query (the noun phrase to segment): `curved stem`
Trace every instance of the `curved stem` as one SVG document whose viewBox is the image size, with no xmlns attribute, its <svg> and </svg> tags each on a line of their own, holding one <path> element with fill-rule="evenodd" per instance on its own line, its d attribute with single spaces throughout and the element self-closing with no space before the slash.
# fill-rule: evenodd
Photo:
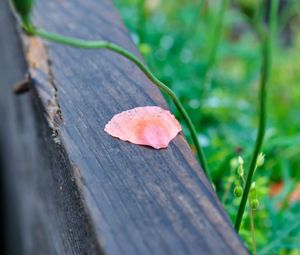
<svg viewBox="0 0 300 255">
<path fill-rule="evenodd" d="M 47 40 L 75 47 L 89 49 L 96 49 L 105 48 L 120 54 L 134 63 L 140 68 L 143 72 L 154 84 L 171 98 L 187 125 L 190 131 L 192 139 L 197 151 L 198 158 L 203 170 L 211 182 L 210 174 L 208 168 L 207 163 L 203 151 L 199 142 L 195 128 L 190 118 L 174 92 L 163 83 L 154 76 L 147 66 L 142 63 L 137 57 L 123 48 L 115 44 L 105 41 L 100 40 L 98 41 L 87 41 L 64 36 L 55 33 L 51 33 L 34 27 L 25 27 L 25 31 L 32 35 L 35 35 Z"/>
<path fill-rule="evenodd" d="M 270 27 L 268 35 L 263 38 L 263 42 L 262 49 L 263 55 L 262 74 L 260 84 L 259 107 L 260 108 L 259 119 L 259 125 L 257 135 L 256 142 L 251 161 L 249 169 L 245 187 L 241 201 L 238 211 L 235 223 L 235 228 L 237 232 L 239 231 L 246 205 L 249 194 L 250 189 L 256 166 L 257 158 L 261 150 L 263 142 L 265 132 L 266 120 L 266 113 L 267 85 L 269 78 L 271 69 L 272 59 L 272 50 L 276 29 L 276 22 L 278 6 L 278 0 L 271 0 L 270 21 Z"/>
</svg>

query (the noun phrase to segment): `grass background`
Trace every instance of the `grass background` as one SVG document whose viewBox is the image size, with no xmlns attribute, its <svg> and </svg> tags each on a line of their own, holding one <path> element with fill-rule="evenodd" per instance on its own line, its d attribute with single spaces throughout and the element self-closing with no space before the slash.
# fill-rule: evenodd
<svg viewBox="0 0 300 255">
<path fill-rule="evenodd" d="M 114 0 L 124 21 L 131 33 L 133 40 L 139 48 L 148 65 L 157 77 L 173 89 L 190 115 L 196 127 L 200 141 L 204 148 L 216 187 L 217 192 L 232 220 L 235 218 L 239 201 L 233 194 L 234 184 L 230 188 L 229 193 L 225 195 L 228 182 L 236 183 L 238 178 L 233 160 L 239 155 L 243 157 L 247 168 L 254 145 L 257 128 L 257 107 L 261 62 L 260 43 L 247 18 L 255 12 L 256 0 L 242 0 L 230 1 L 222 22 L 223 30 L 214 65 L 206 75 L 208 61 L 215 35 L 217 21 L 223 0 L 181 0 L 173 1 L 151 0 Z M 255 214 L 255 232 L 257 243 L 258 254 L 300 254 L 300 193 L 300 185 L 300 97 L 300 2 L 296 0 L 281 1 L 278 17 L 278 32 L 275 45 L 268 100 L 268 117 L 265 141 L 263 151 L 266 156 L 265 164 L 257 170 L 255 178 L 260 205 Z M 248 215 L 247 213 L 242 226 L 241 236 L 251 250 L 251 239 Z M 260 1 L 260 22 L 266 23 L 268 1 Z M 190 142 L 189 132 L 182 121 L 184 132 Z M 175 107 L 170 103 L 170 107 L 180 121 L 180 115 L 176 113 Z"/>
</svg>

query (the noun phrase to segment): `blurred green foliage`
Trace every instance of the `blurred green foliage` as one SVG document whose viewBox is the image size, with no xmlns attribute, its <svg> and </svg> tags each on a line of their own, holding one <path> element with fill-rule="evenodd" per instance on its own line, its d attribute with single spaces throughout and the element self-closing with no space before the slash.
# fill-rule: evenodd
<svg viewBox="0 0 300 255">
<path fill-rule="evenodd" d="M 139 48 L 147 63 L 156 76 L 174 90 L 190 115 L 199 135 L 200 142 L 204 147 L 218 195 L 222 198 L 227 183 L 235 170 L 230 170 L 230 160 L 238 155 L 242 155 L 245 160 L 246 169 L 255 141 L 257 126 L 257 104 L 261 62 L 260 43 L 247 18 L 254 15 L 256 0 L 241 0 L 231 1 L 223 22 L 223 31 L 217 54 L 215 64 L 203 81 L 214 36 L 215 28 L 221 0 L 181 0 L 173 1 L 151 0 L 115 0 L 125 23 L 131 32 L 133 40 Z M 275 46 L 268 101 L 268 122 L 263 152 L 266 156 L 265 164 L 256 173 L 256 182 L 260 207 L 255 213 L 256 237 L 259 254 L 300 254 L 300 227 L 294 224 L 300 220 L 300 201 L 286 202 L 300 180 L 300 29 L 300 2 L 296 0 L 287 0 L 285 5 L 281 5 L 278 17 L 279 29 Z M 240 198 L 235 198 L 233 194 L 233 184 L 225 206 L 232 221 L 236 214 Z M 246 214 L 241 235 L 251 250 L 251 236 L 249 230 L 249 219 Z M 276 196 L 269 196 L 275 183 L 283 183 L 283 187 Z M 263 22 L 268 5 L 267 1 L 261 5 L 260 18 Z M 170 103 L 173 112 L 177 113 L 175 107 Z M 185 134 L 189 131 L 183 126 Z"/>
</svg>

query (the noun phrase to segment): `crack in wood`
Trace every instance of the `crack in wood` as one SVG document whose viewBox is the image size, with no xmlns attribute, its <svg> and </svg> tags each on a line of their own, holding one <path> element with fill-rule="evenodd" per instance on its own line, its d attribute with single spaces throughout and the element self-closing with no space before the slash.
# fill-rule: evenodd
<svg viewBox="0 0 300 255">
<path fill-rule="evenodd" d="M 29 66 L 29 72 L 31 79 L 33 87 L 36 91 L 40 100 L 42 102 L 46 117 L 48 123 L 53 132 L 53 138 L 56 143 L 60 143 L 60 139 L 58 135 L 58 128 L 63 121 L 63 117 L 61 113 L 60 107 L 57 96 L 57 88 L 54 80 L 54 76 L 51 68 L 51 64 L 46 47 L 42 40 L 36 37 L 31 37 L 23 36 L 23 41 L 25 48 L 27 62 Z"/>
<path fill-rule="evenodd" d="M 13 92 L 18 95 L 21 94 L 25 93 L 29 91 L 30 80 L 29 75 L 25 75 L 25 78 L 21 80 L 15 84 L 14 84 L 13 88 Z"/>
</svg>

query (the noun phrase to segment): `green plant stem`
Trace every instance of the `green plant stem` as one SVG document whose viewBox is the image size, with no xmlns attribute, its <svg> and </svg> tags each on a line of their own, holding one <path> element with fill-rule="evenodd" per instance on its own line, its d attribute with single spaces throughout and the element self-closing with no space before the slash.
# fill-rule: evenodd
<svg viewBox="0 0 300 255">
<path fill-rule="evenodd" d="M 256 142 L 249 168 L 245 187 L 235 222 L 235 228 L 238 233 L 242 221 L 245 208 L 249 194 L 253 176 L 255 171 L 256 166 L 257 158 L 261 150 L 264 138 L 266 122 L 266 117 L 267 111 L 266 107 L 267 95 L 267 85 L 269 78 L 271 69 L 272 61 L 272 50 L 276 29 L 276 24 L 278 5 L 278 0 L 272 0 L 271 4 L 270 17 L 270 28 L 268 34 L 262 38 L 262 51 L 263 59 L 262 68 L 262 72 L 260 84 L 259 107 L 259 125 L 257 135 Z"/>
<path fill-rule="evenodd" d="M 255 230 L 254 219 L 254 211 L 251 205 L 250 195 L 249 197 L 248 195 L 249 216 L 250 220 L 250 226 L 252 242 L 253 255 L 257 255 L 256 248 Z M 244 176 L 242 176 L 244 175 L 240 176 L 243 184 L 243 188 L 245 189 L 246 182 Z M 254 171 L 254 174 L 257 168 L 257 164 Z"/>
<path fill-rule="evenodd" d="M 254 211 L 252 207 L 251 206 L 250 199 L 249 197 L 248 201 L 250 213 L 249 212 L 250 222 L 251 233 L 252 239 L 252 243 L 253 255 L 257 255 L 256 246 L 255 232 L 253 231 L 255 231 L 254 220 Z"/>
<path fill-rule="evenodd" d="M 151 81 L 160 89 L 170 97 L 185 121 L 190 131 L 192 139 L 197 151 L 197 155 L 203 170 L 210 181 L 212 181 L 210 175 L 205 157 L 201 146 L 198 140 L 197 134 L 194 126 L 190 118 L 179 100 L 173 91 L 169 88 L 163 83 L 154 76 L 147 66 L 142 63 L 136 56 L 119 46 L 115 44 L 105 41 L 100 40 L 96 41 L 87 41 L 64 36 L 55 33 L 51 33 L 37 28 L 32 26 L 28 27 L 25 27 L 25 31 L 29 34 L 38 36 L 44 39 L 58 43 L 80 48 L 91 49 L 98 49 L 103 48 L 108 49 L 117 53 L 123 56 L 131 61 L 136 64 Z"/>
<path fill-rule="evenodd" d="M 202 84 L 205 86 L 209 75 L 211 70 L 213 67 L 215 63 L 216 58 L 219 45 L 223 29 L 223 25 L 224 21 L 225 13 L 227 9 L 228 3 L 229 5 L 229 0 L 222 0 L 222 3 L 217 17 L 216 26 L 213 30 L 214 32 L 211 44 L 211 47 L 206 67 L 204 71 Z"/>
<path fill-rule="evenodd" d="M 255 255 L 257 254 L 256 249 L 256 244 L 255 233 L 254 216 L 254 211 L 251 205 L 251 203 L 250 196 L 248 196 L 249 215 L 250 221 L 250 228 L 251 232 L 252 244 L 253 255 Z M 241 177 L 243 184 L 244 190 L 246 182 L 244 176 L 241 176 Z M 256 165 L 254 172 L 255 173 L 257 167 Z"/>
</svg>

